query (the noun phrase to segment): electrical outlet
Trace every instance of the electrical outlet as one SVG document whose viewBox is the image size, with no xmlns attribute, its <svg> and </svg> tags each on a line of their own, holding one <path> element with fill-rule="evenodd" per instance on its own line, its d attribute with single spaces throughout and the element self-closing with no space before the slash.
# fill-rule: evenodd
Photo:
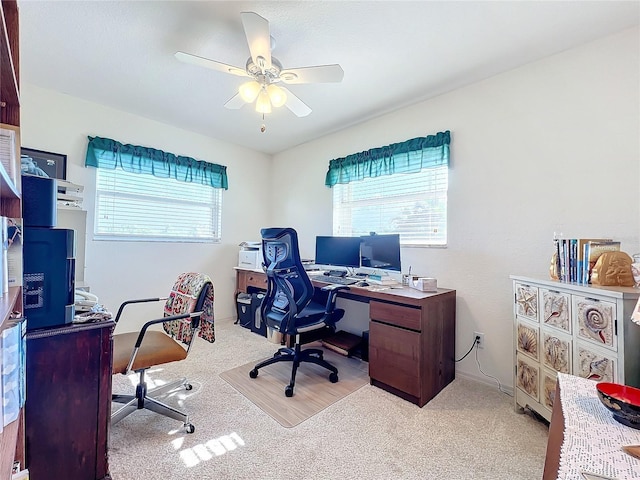
<svg viewBox="0 0 640 480">
<path fill-rule="evenodd" d="M 474 332 L 474 339 L 475 341 L 477 337 L 477 347 L 480 348 L 484 348 L 484 333 L 476 332 Z"/>
</svg>

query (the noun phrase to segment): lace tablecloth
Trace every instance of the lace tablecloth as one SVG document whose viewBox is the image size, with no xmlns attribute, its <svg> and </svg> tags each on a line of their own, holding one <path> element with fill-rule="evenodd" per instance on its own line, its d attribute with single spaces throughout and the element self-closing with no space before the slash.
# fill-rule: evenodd
<svg viewBox="0 0 640 480">
<path fill-rule="evenodd" d="M 596 385 L 594 381 L 571 375 L 558 373 L 562 408 L 565 422 L 564 439 L 561 449 L 560 465 L 558 471 L 558 480 L 584 480 L 581 471 L 607 476 L 620 480 L 640 480 L 640 461 L 623 452 L 620 446 L 640 444 L 640 431 L 623 425 L 613 419 L 611 412 L 604 407 L 597 396 Z"/>
</svg>

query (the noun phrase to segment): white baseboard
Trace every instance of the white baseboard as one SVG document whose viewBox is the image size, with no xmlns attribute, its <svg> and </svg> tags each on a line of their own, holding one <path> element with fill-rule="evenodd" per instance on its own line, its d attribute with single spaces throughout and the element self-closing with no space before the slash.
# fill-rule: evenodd
<svg viewBox="0 0 640 480">
<path fill-rule="evenodd" d="M 455 373 L 456 377 L 458 377 L 477 382 L 486 385 L 494 387 L 498 390 L 498 383 L 494 380 L 490 378 L 485 376 L 475 375 L 470 374 L 456 370 Z M 513 387 L 507 385 L 501 384 L 501 389 L 503 392 L 513 396 Z"/>
</svg>

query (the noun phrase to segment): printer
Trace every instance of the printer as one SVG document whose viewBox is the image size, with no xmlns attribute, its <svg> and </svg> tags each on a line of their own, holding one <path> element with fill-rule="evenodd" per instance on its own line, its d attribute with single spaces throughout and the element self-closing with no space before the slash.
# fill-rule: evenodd
<svg viewBox="0 0 640 480">
<path fill-rule="evenodd" d="M 238 267 L 240 268 L 254 270 L 262 270 L 263 257 L 262 252 L 262 246 L 261 242 L 243 242 L 239 245 L 240 247 L 238 261 Z"/>
</svg>

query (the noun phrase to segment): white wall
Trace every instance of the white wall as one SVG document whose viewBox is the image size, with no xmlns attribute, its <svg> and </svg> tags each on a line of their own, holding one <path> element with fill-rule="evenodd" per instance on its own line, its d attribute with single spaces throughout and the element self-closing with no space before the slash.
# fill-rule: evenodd
<svg viewBox="0 0 640 480">
<path fill-rule="evenodd" d="M 449 202 L 449 244 L 447 249 L 404 248 L 402 262 L 416 274 L 438 277 L 439 286 L 457 289 L 457 356 L 469 348 L 473 331 L 485 332 L 485 348 L 479 356 L 484 371 L 512 386 L 512 301 L 510 273 L 546 278 L 554 231 L 569 237 L 611 236 L 622 241 L 623 249 L 631 254 L 640 251 L 640 201 L 637 187 L 640 181 L 640 89 L 639 32 L 636 28 L 546 59 L 398 111 L 269 158 L 269 156 L 22 82 L 22 146 L 68 154 L 68 180 L 84 185 L 88 224 L 86 281 L 107 307 L 114 309 L 125 299 L 165 294 L 173 278 L 181 271 L 198 270 L 212 275 L 216 289 L 216 317 L 233 317 L 234 267 L 239 241 L 257 239 L 262 225 L 292 226 L 298 230 L 303 257 L 313 256 L 315 235 L 332 233 L 331 191 L 323 185 L 329 159 L 447 129 L 452 132 Z M 156 244 L 125 242 L 96 242 L 92 240 L 94 171 L 83 167 L 88 134 L 109 137 L 122 142 L 143 145 L 227 165 L 230 188 L 224 195 L 222 244 Z M 458 364 L 458 372 L 490 381 L 481 375 L 471 357 Z M 270 189 L 265 179 L 277 180 L 279 189 Z M 366 309 L 358 308 L 355 316 L 366 317 Z M 349 318 L 344 325 L 358 325 Z"/>
<path fill-rule="evenodd" d="M 200 271 L 211 275 L 215 286 L 215 316 L 221 318 L 235 316 L 234 294 L 235 278 L 233 268 L 237 263 L 238 244 L 245 240 L 258 240 L 260 227 L 268 216 L 268 189 L 264 179 L 269 177 L 270 156 L 66 95 L 36 87 L 23 82 L 21 92 L 21 138 L 23 146 L 68 155 L 67 180 L 85 186 L 84 207 L 87 211 L 87 237 L 85 281 L 104 305 L 115 312 L 122 301 L 127 299 L 166 296 L 177 275 L 184 271 Z M 93 241 L 95 169 L 84 167 L 88 136 L 103 136 L 125 143 L 136 144 L 226 165 L 230 187 L 223 195 L 222 242 L 218 244 L 118 242 Z M 128 310 L 148 320 L 162 315 L 162 304 L 154 304 Z M 130 316 L 124 318 L 117 331 L 137 330 L 139 323 Z"/>
<path fill-rule="evenodd" d="M 278 178 L 281 186 L 272 201 L 283 207 L 274 214 L 273 222 L 298 228 L 303 256 L 312 255 L 315 235 L 332 233 L 331 192 L 323 183 L 329 160 L 371 148 L 449 129 L 452 135 L 448 217 L 449 225 L 449 248 L 404 248 L 401 255 L 405 271 L 411 264 L 413 273 L 437 277 L 439 286 L 457 289 L 457 318 L 456 353 L 459 358 L 471 346 L 473 331 L 485 332 L 485 349 L 478 354 L 483 371 L 497 377 L 504 385 L 513 386 L 512 289 L 509 274 L 529 275 L 547 279 L 553 232 L 562 232 L 567 237 L 612 237 L 622 241 L 622 249 L 631 254 L 639 251 L 640 215 L 639 181 L 640 177 L 640 93 L 639 30 L 634 28 L 398 111 L 274 156 L 273 178 Z M 472 356 L 457 365 L 457 372 L 492 382 L 480 373 Z"/>
</svg>

